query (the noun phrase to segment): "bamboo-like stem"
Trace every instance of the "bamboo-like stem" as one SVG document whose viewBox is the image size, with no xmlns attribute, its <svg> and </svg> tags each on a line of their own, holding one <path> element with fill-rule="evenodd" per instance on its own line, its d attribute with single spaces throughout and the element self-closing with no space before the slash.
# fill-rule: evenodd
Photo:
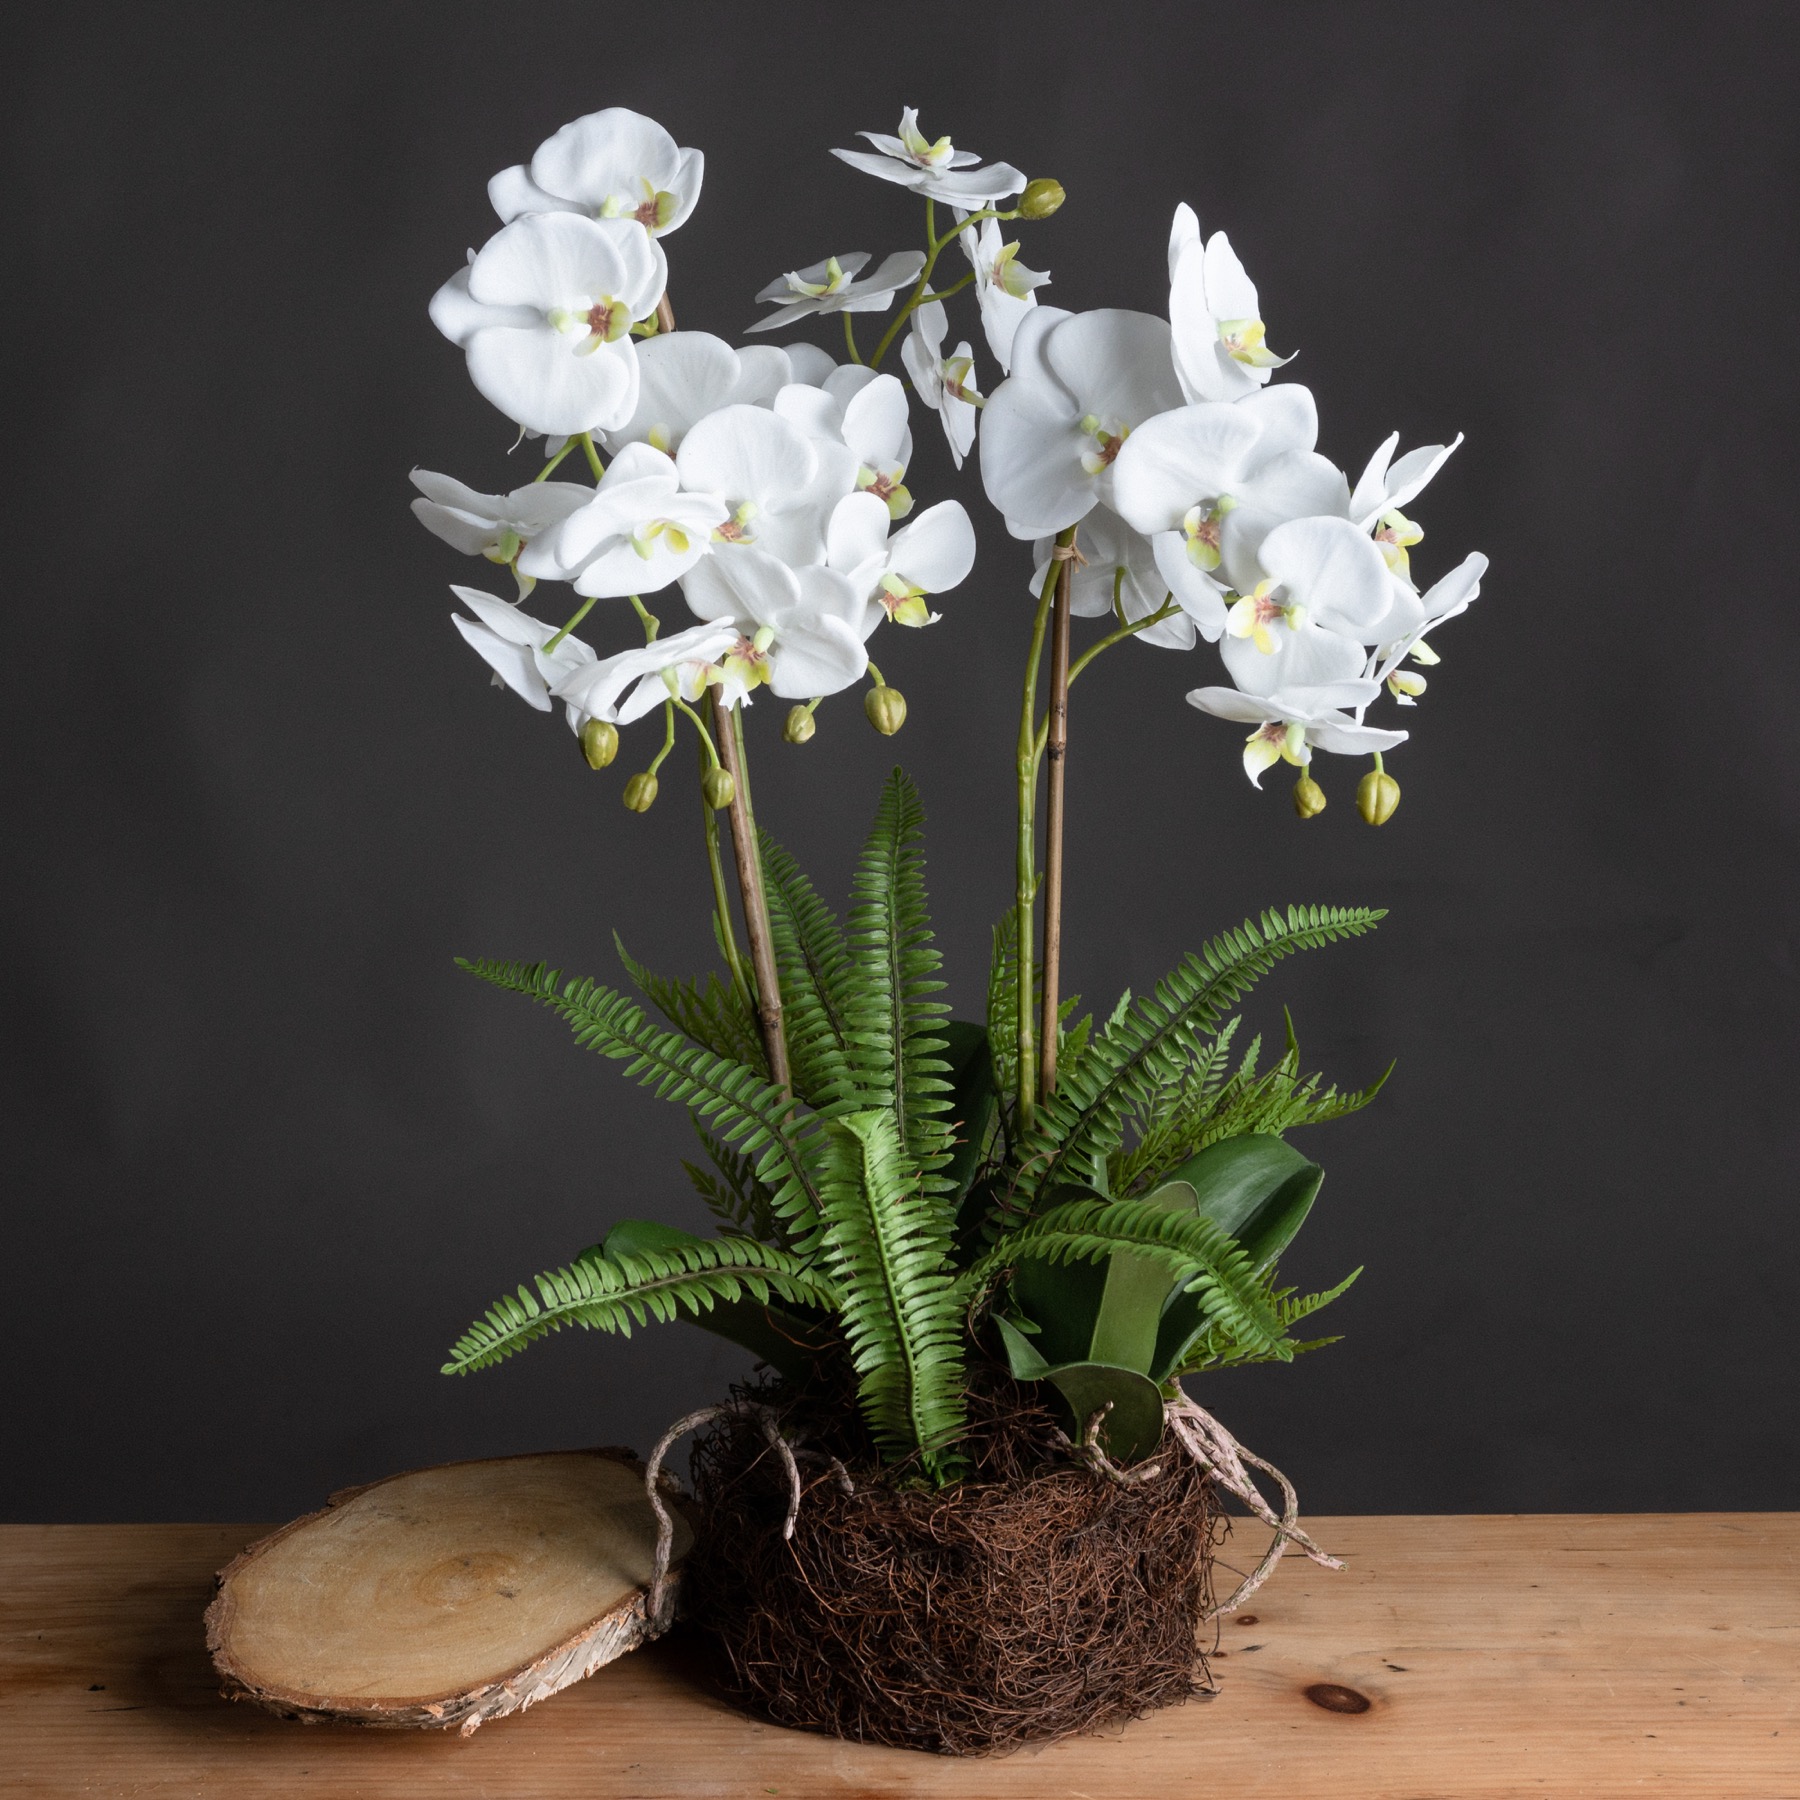
<svg viewBox="0 0 1800 1800">
<path fill-rule="evenodd" d="M 736 939 L 722 866 L 717 815 L 702 786 L 700 794 L 705 844 L 721 947 L 735 988 L 746 1004 L 754 1005 L 752 990 L 744 971 Z M 713 762 L 704 741 L 700 747 L 700 767 L 703 780 Z"/>
<path fill-rule="evenodd" d="M 675 314 L 666 288 L 659 301 L 656 312 L 659 333 L 673 333 L 676 329 Z"/>
<path fill-rule="evenodd" d="M 1030 1121 L 1036 1103 L 1038 1073 L 1034 995 L 1035 833 L 1035 802 L 1037 765 L 1036 683 L 1053 599 L 1061 577 L 1060 563 L 1053 561 L 1045 577 L 1037 606 L 1024 677 L 1016 767 L 1018 815 L 1016 858 L 1015 916 L 1017 1069 L 1016 1126 L 1020 1129 Z M 1057 534 L 1059 547 L 1073 543 L 1074 527 Z"/>
<path fill-rule="evenodd" d="M 736 868 L 756 987 L 759 1019 L 773 1082 L 787 1094 L 793 1091 L 784 1028 L 783 1011 L 749 784 L 740 712 L 725 704 L 716 687 L 712 693 L 720 759 L 732 778 L 734 790 L 729 812 Z"/>
<path fill-rule="evenodd" d="M 1070 666 L 1072 556 L 1056 560 L 1057 578 L 1051 634 L 1050 688 L 1046 724 L 1047 769 L 1044 859 L 1044 927 L 1039 1092 L 1047 1099 L 1055 1085 L 1059 1042 L 1060 962 L 1062 931 L 1066 755 Z"/>
</svg>

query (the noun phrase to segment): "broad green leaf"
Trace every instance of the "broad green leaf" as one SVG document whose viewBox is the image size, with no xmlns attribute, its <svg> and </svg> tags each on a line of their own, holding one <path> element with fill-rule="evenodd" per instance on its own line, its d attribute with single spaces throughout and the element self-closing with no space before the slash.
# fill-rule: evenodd
<svg viewBox="0 0 1800 1800">
<path fill-rule="evenodd" d="M 1093 1261 L 1052 1262 L 1046 1259 L 1025 1257 L 1016 1264 L 1011 1277 L 1011 1292 L 1019 1310 L 1041 1329 L 1034 1346 L 1050 1365 L 1089 1360 L 1095 1323 L 1098 1317 L 1107 1278 L 1106 1263 Z M 1085 1188 L 1067 1187 L 1050 1197 L 1052 1202 L 1102 1197 Z"/>
<path fill-rule="evenodd" d="M 1044 1378 L 1057 1388 L 1072 1416 L 1071 1437 L 1079 1441 L 1093 1413 L 1112 1403 L 1100 1431 L 1100 1446 L 1118 1463 L 1136 1462 L 1152 1453 L 1160 1440 L 1164 1422 L 1162 1393 L 1156 1384 L 1139 1371 L 1093 1362 L 1082 1362 L 1049 1369 Z"/>
<path fill-rule="evenodd" d="M 937 1029 L 947 1045 L 939 1057 L 949 1065 L 949 1079 L 952 1085 L 950 1116 L 955 1133 L 955 1143 L 943 1172 L 955 1197 L 965 1194 L 975 1173 L 995 1105 L 995 1091 L 987 1031 L 982 1025 L 952 1019 Z"/>
<path fill-rule="evenodd" d="M 1087 1355 L 1092 1362 L 1131 1369 L 1147 1375 L 1153 1366 L 1164 1305 L 1179 1284 L 1160 1262 L 1123 1251 L 1114 1253 L 1107 1265 L 1103 1292 Z M 1176 1180 L 1164 1184 L 1146 1196 L 1144 1204 L 1168 1211 L 1196 1211 L 1196 1190 L 1185 1181 Z"/>
</svg>

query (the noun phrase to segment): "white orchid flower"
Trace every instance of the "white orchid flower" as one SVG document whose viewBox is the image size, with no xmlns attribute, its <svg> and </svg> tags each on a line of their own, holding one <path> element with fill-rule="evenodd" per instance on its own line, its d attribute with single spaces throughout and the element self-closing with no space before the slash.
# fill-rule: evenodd
<svg viewBox="0 0 1800 1800">
<path fill-rule="evenodd" d="M 1274 369 L 1293 359 L 1275 355 L 1266 345 L 1257 292 L 1223 231 L 1202 243 L 1197 217 L 1185 202 L 1176 209 L 1169 245 L 1170 310 L 1175 366 L 1189 401 L 1239 399 L 1268 383 Z"/>
<path fill-rule="evenodd" d="M 615 106 L 567 123 L 539 147 L 528 166 L 514 166 L 495 176 L 488 185 L 489 198 L 505 223 L 527 213 L 576 212 L 596 218 L 633 220 L 654 236 L 669 233 L 685 222 L 697 202 L 703 181 L 704 157 L 700 150 L 679 148 L 661 124 L 627 109 Z"/>
<path fill-rule="evenodd" d="M 760 407 L 734 403 L 705 417 L 688 432 L 675 458 L 683 489 L 719 498 L 728 510 L 725 522 L 712 533 L 715 546 L 754 547 L 796 567 L 824 561 L 824 526 L 833 505 L 855 485 L 855 454 L 843 446 L 812 440 L 790 421 Z"/>
<path fill-rule="evenodd" d="M 565 702 L 575 731 L 590 718 L 621 725 L 631 723 L 671 698 L 679 697 L 693 703 L 718 676 L 718 664 L 737 641 L 737 631 L 729 625 L 701 624 L 606 658 L 594 660 L 564 676 L 551 690 L 554 697 Z"/>
<path fill-rule="evenodd" d="M 1186 697 L 1191 705 L 1216 717 L 1255 726 L 1243 753 L 1244 770 L 1254 786 L 1260 787 L 1260 776 L 1278 760 L 1301 768 L 1310 763 L 1315 748 L 1331 753 L 1363 755 L 1384 752 L 1407 740 L 1408 733 L 1363 726 L 1345 710 L 1367 705 L 1379 689 L 1376 682 L 1353 680 L 1325 685 L 1292 688 L 1264 697 L 1247 695 L 1233 688 L 1211 687 L 1193 690 Z"/>
<path fill-rule="evenodd" d="M 1209 641 L 1217 641 L 1227 623 L 1223 594 L 1230 583 L 1252 590 L 1265 574 L 1256 557 L 1270 530 L 1294 518 L 1343 514 L 1349 487 L 1342 473 L 1312 449 L 1317 433 L 1316 409 L 1310 391 L 1295 383 L 1251 394 L 1237 403 L 1203 402 L 1171 410 L 1145 422 L 1118 453 L 1113 473 L 1113 504 L 1128 523 L 1151 538 L 1158 565 L 1171 593 Z"/>
<path fill-rule="evenodd" d="M 901 625 L 917 627 L 936 622 L 940 616 L 927 607 L 927 597 L 956 587 L 969 575 L 976 553 L 975 532 L 964 508 L 956 500 L 935 504 L 890 539 L 888 508 L 868 491 L 846 495 L 832 511 L 827 533 L 828 565 L 846 575 L 856 596 L 866 604 L 860 633 L 865 639 L 885 618 Z"/>
<path fill-rule="evenodd" d="M 817 563 L 796 569 L 757 549 L 734 554 L 709 558 L 691 571 L 682 584 L 690 609 L 704 621 L 732 624 L 734 639 L 723 660 L 726 700 L 747 699 L 757 686 L 767 684 L 777 697 L 803 701 L 837 692 L 860 679 L 868 666 L 860 629 L 866 609 L 844 573 Z"/>
<path fill-rule="evenodd" d="M 643 443 L 673 455 L 693 425 L 709 414 L 731 404 L 771 405 L 775 394 L 794 378 L 788 353 L 770 346 L 754 346 L 739 350 L 714 335 L 694 330 L 655 335 L 639 343 L 636 352 L 640 376 L 637 404 L 629 419 L 605 433 L 608 449 L 615 452 L 630 443 Z"/>
<path fill-rule="evenodd" d="M 942 302 L 933 300 L 915 309 L 910 329 L 902 347 L 902 359 L 921 401 L 939 413 L 955 466 L 960 470 L 976 436 L 978 408 L 984 403 L 976 387 L 971 345 L 964 339 L 947 358 L 942 349 L 948 330 L 948 313 Z"/>
<path fill-rule="evenodd" d="M 522 548 L 548 532 L 591 499 L 593 490 L 582 484 L 543 481 L 530 483 L 505 495 L 482 494 L 446 475 L 415 468 L 410 477 L 422 496 L 411 503 L 413 513 L 427 529 L 465 555 L 480 555 L 499 565 L 515 564 Z M 522 571 L 516 571 L 521 600 L 529 594 L 534 580 Z"/>
<path fill-rule="evenodd" d="M 1013 343 L 1013 370 L 986 401 L 979 462 L 986 492 L 1014 536 L 1033 540 L 1081 521 L 1096 504 L 1113 502 L 1113 466 L 1131 431 L 1152 418 L 1183 403 L 1171 360 L 1169 329 L 1165 321 L 1146 314 L 1110 309 L 1075 314 L 1038 306 L 1021 322 Z"/>
<path fill-rule="evenodd" d="M 1120 616 L 1125 623 L 1134 623 L 1161 610 L 1172 594 L 1159 567 L 1152 542 L 1106 506 L 1097 506 L 1083 519 L 1077 545 L 1085 562 L 1075 561 L 1071 576 L 1071 612 L 1078 617 Z M 1197 637 L 1195 621 L 1184 609 L 1136 634 L 1138 641 L 1152 646 L 1186 650 L 1194 647 Z M 1054 539 L 1046 535 L 1034 544 L 1033 598 L 1039 597 L 1052 557 Z M 1223 606 L 1218 623 L 1223 627 Z"/>
<path fill-rule="evenodd" d="M 1360 529 L 1369 530 L 1388 512 L 1398 512 L 1422 491 L 1463 441 L 1462 433 L 1449 445 L 1427 445 L 1408 453 L 1396 462 L 1391 460 L 1400 438 L 1396 431 L 1378 448 L 1359 477 L 1348 503 L 1348 516 Z M 1412 537 L 1404 548 L 1420 540 Z"/>
<path fill-rule="evenodd" d="M 854 168 L 917 191 L 927 199 L 976 210 L 1023 191 L 1027 178 L 1008 164 L 993 164 L 980 169 L 977 154 L 956 150 L 947 136 L 930 142 L 917 129 L 917 108 L 905 107 L 897 136 L 864 131 L 857 134 L 875 147 L 875 152 L 835 149 L 831 153 Z"/>
<path fill-rule="evenodd" d="M 832 257 L 810 267 L 783 275 L 756 294 L 758 301 L 775 303 L 776 311 L 748 326 L 750 333 L 785 329 L 798 318 L 824 313 L 886 311 L 898 289 L 917 280 L 926 259 L 922 251 L 902 251 L 889 255 L 872 275 L 861 281 L 854 279 L 869 260 L 868 252 L 857 252 Z"/>
<path fill-rule="evenodd" d="M 851 452 L 853 488 L 873 493 L 884 502 L 894 520 L 906 516 L 914 502 L 903 481 L 912 453 L 909 413 L 904 390 L 897 378 L 857 365 L 833 366 L 821 386 L 793 383 L 776 394 L 772 409 L 819 445 L 832 447 L 819 453 L 836 468 L 835 450 L 839 445 Z"/>
<path fill-rule="evenodd" d="M 824 349 L 812 343 L 794 343 L 782 347 L 789 359 L 791 383 L 822 387 L 840 366 Z"/>
<path fill-rule="evenodd" d="M 990 350 L 1003 372 L 1010 372 L 1013 339 L 1025 314 L 1037 304 L 1035 289 L 1050 282 L 1050 274 L 1032 270 L 1017 262 L 1018 242 L 1003 242 L 998 222 L 992 219 L 983 222 L 978 234 L 974 228 L 964 228 L 958 239 L 975 272 L 977 297 L 984 331 Z"/>
<path fill-rule="evenodd" d="M 1376 546 L 1346 520 L 1336 516 L 1292 520 L 1269 533 L 1258 554 L 1263 577 L 1229 606 L 1221 654 L 1233 681 L 1247 693 L 1267 695 L 1280 690 L 1323 685 L 1362 676 L 1367 658 L 1364 646 L 1374 641 L 1393 604 L 1394 582 Z"/>
<path fill-rule="evenodd" d="M 474 620 L 453 613 L 452 624 L 492 669 L 494 685 L 506 687 L 539 711 L 551 711 L 550 686 L 594 661 L 595 654 L 589 645 L 487 593 L 454 584 L 451 592 L 476 615 Z M 555 640 L 556 648 L 545 650 Z"/>
<path fill-rule="evenodd" d="M 431 301 L 431 317 L 447 337 L 464 348 L 471 378 L 484 397 L 526 429 L 559 436 L 620 425 L 633 414 L 638 395 L 639 374 L 629 327 L 653 311 L 662 290 L 656 257 L 646 233 L 629 222 L 595 220 L 565 212 L 527 215 L 503 227 Z"/>
<path fill-rule="evenodd" d="M 1407 659 L 1427 667 L 1436 665 L 1441 658 L 1424 642 L 1425 634 L 1440 624 L 1464 612 L 1480 594 L 1480 582 L 1488 566 L 1487 556 L 1473 552 L 1421 596 L 1401 581 L 1393 581 L 1393 606 L 1381 623 L 1386 641 L 1371 660 L 1370 671 L 1404 705 L 1413 705 L 1426 688 L 1426 678 L 1401 666 Z"/>
<path fill-rule="evenodd" d="M 676 463 L 667 454 L 640 442 L 623 448 L 585 504 L 522 553 L 520 568 L 528 576 L 572 580 L 577 594 L 613 598 L 656 591 L 681 577 L 711 550 L 713 535 L 731 516 L 719 496 L 682 490 Z"/>
</svg>

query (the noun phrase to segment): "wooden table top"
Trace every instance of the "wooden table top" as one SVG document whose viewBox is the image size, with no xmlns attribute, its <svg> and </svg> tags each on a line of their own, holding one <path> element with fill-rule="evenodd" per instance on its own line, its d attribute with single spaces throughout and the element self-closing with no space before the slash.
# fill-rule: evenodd
<svg viewBox="0 0 1800 1800">
<path fill-rule="evenodd" d="M 1052 1800 L 1226 1795 L 1227 1800 L 1448 1796 L 1800 1796 L 1800 1514 L 1321 1517 L 1311 1529 L 1351 1565 L 1337 1575 L 1290 1556 L 1244 1615 L 1222 1626 L 1221 1692 L 1106 1735 L 978 1763 L 851 1745 L 760 1725 L 733 1712 L 702 1687 L 678 1638 L 628 1657 L 528 1713 L 487 1726 L 472 1738 L 292 1724 L 218 1699 L 200 1627 L 215 1571 L 265 1526 L 0 1526 L 0 1795 L 356 1797 L 682 1797 L 941 1796 Z M 1305 1691 L 1322 1682 L 1356 1690 L 1372 1704 L 1358 1714 L 1323 1710 Z"/>
</svg>

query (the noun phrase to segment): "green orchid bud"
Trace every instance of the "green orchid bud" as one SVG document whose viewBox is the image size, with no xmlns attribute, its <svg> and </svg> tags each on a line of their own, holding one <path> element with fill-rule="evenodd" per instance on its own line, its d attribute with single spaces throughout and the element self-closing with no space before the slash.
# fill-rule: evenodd
<svg viewBox="0 0 1800 1800">
<path fill-rule="evenodd" d="M 870 722 L 879 733 L 891 736 L 898 732 L 905 722 L 907 707 L 903 695 L 894 687 L 883 685 L 871 688 L 865 696 L 865 712 Z"/>
<path fill-rule="evenodd" d="M 1309 774 L 1303 771 L 1292 790 L 1293 805 L 1297 816 L 1303 820 L 1315 817 L 1324 811 L 1327 805 L 1327 798 L 1323 790 Z"/>
<path fill-rule="evenodd" d="M 1040 178 L 1029 181 L 1021 196 L 1017 209 L 1019 216 L 1033 220 L 1047 218 L 1060 209 L 1066 197 L 1064 188 L 1055 179 Z"/>
<path fill-rule="evenodd" d="M 659 786 L 658 779 L 653 773 L 642 772 L 631 777 L 627 783 L 623 795 L 624 803 L 629 810 L 639 813 L 647 812 L 656 800 Z"/>
<path fill-rule="evenodd" d="M 600 719 L 588 719 L 581 728 L 579 740 L 582 751 L 590 768 L 600 770 L 611 764 L 617 755 L 619 735 L 616 725 Z"/>
<path fill-rule="evenodd" d="M 812 739 L 816 731 L 816 722 L 811 708 L 804 705 L 796 705 L 790 711 L 784 724 L 783 735 L 786 742 L 792 745 L 804 745 Z"/>
<path fill-rule="evenodd" d="M 732 774 L 721 765 L 712 765 L 702 775 L 702 792 L 708 806 L 716 810 L 728 807 L 733 801 L 735 794 L 735 783 Z"/>
<path fill-rule="evenodd" d="M 1396 780 L 1384 771 L 1372 770 L 1360 780 L 1357 792 L 1357 802 L 1360 815 L 1367 823 L 1378 826 L 1388 821 L 1397 809 L 1400 799 L 1400 787 Z"/>
</svg>

